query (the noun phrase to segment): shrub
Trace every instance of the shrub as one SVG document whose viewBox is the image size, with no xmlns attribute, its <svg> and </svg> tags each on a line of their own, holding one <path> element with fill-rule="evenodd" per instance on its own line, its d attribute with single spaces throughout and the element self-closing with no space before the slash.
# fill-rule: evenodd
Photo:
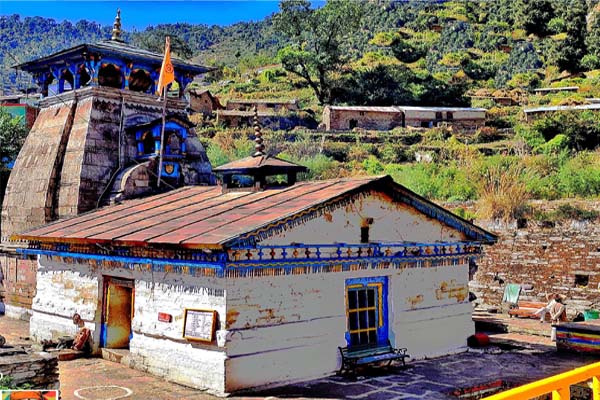
<svg viewBox="0 0 600 400">
<path fill-rule="evenodd" d="M 587 197 L 600 195 L 600 159 L 597 153 L 581 152 L 572 159 L 568 161 L 563 165 L 558 174 L 558 182 L 559 188 L 563 196 L 578 196 Z"/>
<path fill-rule="evenodd" d="M 527 172 L 523 165 L 516 163 L 510 159 L 506 158 L 497 163 L 490 163 L 474 173 L 473 179 L 477 185 L 477 191 L 479 196 L 478 203 L 478 214 L 480 218 L 508 221 L 522 218 L 526 210 L 526 204 L 529 197 L 526 184 L 527 180 Z"/>
</svg>

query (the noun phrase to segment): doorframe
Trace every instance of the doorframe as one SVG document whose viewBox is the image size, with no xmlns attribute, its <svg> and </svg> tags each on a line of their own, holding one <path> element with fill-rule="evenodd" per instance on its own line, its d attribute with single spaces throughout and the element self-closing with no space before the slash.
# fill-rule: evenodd
<svg viewBox="0 0 600 400">
<path fill-rule="evenodd" d="M 101 318 L 100 329 L 99 348 L 104 348 L 106 345 L 107 325 L 107 312 L 106 308 L 107 306 L 108 288 L 111 282 L 113 283 L 118 282 L 119 286 L 123 286 L 131 288 L 131 322 L 133 322 L 135 305 L 134 303 L 135 299 L 135 279 L 123 278 L 107 275 L 103 275 L 102 278 L 103 282 L 102 299 Z"/>
</svg>

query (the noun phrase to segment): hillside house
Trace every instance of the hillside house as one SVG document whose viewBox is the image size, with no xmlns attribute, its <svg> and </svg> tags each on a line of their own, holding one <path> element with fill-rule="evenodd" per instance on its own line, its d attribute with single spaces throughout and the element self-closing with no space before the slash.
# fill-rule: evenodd
<svg viewBox="0 0 600 400">
<path fill-rule="evenodd" d="M 312 126 L 314 119 L 310 118 L 303 118 L 295 113 L 300 111 L 297 100 L 257 100 L 253 99 L 249 100 L 228 100 L 225 110 L 217 110 L 214 114 L 217 121 L 228 127 L 238 127 L 251 126 L 254 114 L 253 110 L 257 110 L 260 124 L 264 127 L 275 130 L 288 130 L 298 126 Z"/>
<path fill-rule="evenodd" d="M 266 99 L 229 99 L 226 104 L 226 110 L 251 111 L 256 107 L 259 112 L 284 113 L 295 111 L 299 111 L 298 101 L 294 99 L 292 100 Z"/>
<path fill-rule="evenodd" d="M 214 96 L 208 89 L 201 90 L 199 89 L 193 89 L 188 92 L 189 96 L 190 107 L 193 112 L 198 113 L 202 113 L 206 117 L 212 116 L 215 111 L 224 109 L 219 100 L 218 97 Z"/>
<path fill-rule="evenodd" d="M 162 168 L 159 172 L 160 139 L 163 105 L 154 93 L 163 56 L 130 46 L 120 38 L 120 17 L 116 18 L 112 39 L 90 44 L 82 44 L 15 67 L 33 75 L 45 96 L 39 102 L 39 114 L 15 162 L 9 178 L 2 207 L 2 244 L 0 248 L 0 263 L 5 279 L 7 314 L 19 317 L 30 312 L 32 298 L 35 293 L 37 261 L 15 253 L 15 246 L 5 241 L 12 235 L 59 219 L 77 215 L 110 203 L 184 185 L 213 183 L 214 177 L 204 149 L 187 118 L 186 101 L 182 98 L 169 98 L 166 106 L 167 118 Z M 196 76 L 211 69 L 173 59 L 175 76 L 181 90 Z M 59 94 L 48 96 L 48 86 L 53 82 L 58 82 Z M 161 188 L 157 188 L 159 175 L 162 182 Z"/>
<path fill-rule="evenodd" d="M 77 310 L 93 333 L 94 348 L 128 348 L 131 366 L 189 386 L 208 389 L 219 394 L 319 377 L 335 372 L 340 366 L 338 346 L 384 343 L 406 348 L 414 359 L 465 351 L 467 338 L 474 333 L 468 290 L 469 273 L 482 252 L 482 243 L 494 243 L 496 237 L 396 184 L 389 176 L 296 182 L 296 174 L 306 168 L 260 153 L 215 169 L 223 178 L 223 186 L 193 186 L 141 200 L 133 200 L 29 231 L 14 238 L 30 243 L 24 254 L 38 256 L 37 288 L 30 325 L 32 338 L 37 341 L 60 336 L 72 328 L 71 315 Z M 273 176 L 288 177 L 282 181 L 269 179 Z"/>
<path fill-rule="evenodd" d="M 390 130 L 396 127 L 418 127 L 429 128 L 445 124 L 466 130 L 473 130 L 485 125 L 486 110 L 482 108 L 436 107 L 393 106 L 387 107 L 360 106 L 325 106 L 323 113 L 323 120 L 326 130 L 347 130 L 357 128 L 372 130 Z"/>
</svg>

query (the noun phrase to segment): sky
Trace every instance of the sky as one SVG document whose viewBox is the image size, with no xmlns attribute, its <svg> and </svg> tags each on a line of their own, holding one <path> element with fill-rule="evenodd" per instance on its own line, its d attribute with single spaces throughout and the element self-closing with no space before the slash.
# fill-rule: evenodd
<svg viewBox="0 0 600 400">
<path fill-rule="evenodd" d="M 54 19 L 58 21 L 68 20 L 74 22 L 84 19 L 97 22 L 103 25 L 112 25 L 117 8 L 121 8 L 121 16 L 123 27 L 127 30 L 135 29 L 142 30 L 148 26 L 163 23 L 185 22 L 194 24 L 227 25 L 242 21 L 258 21 L 278 10 L 278 1 L 269 0 L 189 1 L 41 1 L 29 1 L 25 0 L 15 1 L 0 0 L 0 15 L 18 14 L 22 16 L 39 16 Z"/>
</svg>

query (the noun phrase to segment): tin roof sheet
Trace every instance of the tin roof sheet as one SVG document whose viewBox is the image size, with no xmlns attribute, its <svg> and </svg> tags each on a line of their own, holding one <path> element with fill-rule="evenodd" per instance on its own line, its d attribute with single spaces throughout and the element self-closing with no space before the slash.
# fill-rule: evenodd
<svg viewBox="0 0 600 400">
<path fill-rule="evenodd" d="M 394 189 L 412 205 L 434 218 L 444 217 L 444 221 L 478 240 L 495 241 L 495 236 L 456 216 L 395 183 L 389 176 L 381 177 L 368 177 L 299 182 L 292 186 L 255 192 L 243 191 L 222 192 L 221 186 L 199 186 L 187 187 L 147 198 L 127 201 L 119 205 L 111 206 L 47 225 L 13 237 L 22 240 L 35 240 L 45 242 L 90 243 L 110 243 L 123 246 L 174 245 L 190 248 L 220 248 L 247 234 L 252 233 L 297 216 L 304 212 L 347 195 L 370 189 Z"/>
</svg>

